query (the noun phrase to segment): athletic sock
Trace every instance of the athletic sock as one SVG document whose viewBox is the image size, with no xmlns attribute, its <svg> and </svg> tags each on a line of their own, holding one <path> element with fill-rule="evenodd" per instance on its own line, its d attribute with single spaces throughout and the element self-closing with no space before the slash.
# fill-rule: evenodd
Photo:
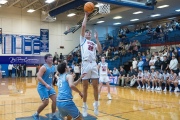
<svg viewBox="0 0 180 120">
<path fill-rule="evenodd" d="M 98 101 L 95 101 L 95 106 L 98 106 Z"/>
<path fill-rule="evenodd" d="M 85 101 L 84 103 L 83 101 L 83 106 L 87 106 Z"/>
</svg>

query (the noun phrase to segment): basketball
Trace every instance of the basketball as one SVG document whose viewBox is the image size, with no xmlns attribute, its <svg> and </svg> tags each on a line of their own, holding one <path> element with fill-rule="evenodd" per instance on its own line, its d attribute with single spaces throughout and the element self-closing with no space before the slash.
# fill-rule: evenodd
<svg viewBox="0 0 180 120">
<path fill-rule="evenodd" d="M 89 13 L 93 12 L 94 8 L 94 4 L 91 2 L 87 2 L 84 6 L 84 11 Z"/>
</svg>

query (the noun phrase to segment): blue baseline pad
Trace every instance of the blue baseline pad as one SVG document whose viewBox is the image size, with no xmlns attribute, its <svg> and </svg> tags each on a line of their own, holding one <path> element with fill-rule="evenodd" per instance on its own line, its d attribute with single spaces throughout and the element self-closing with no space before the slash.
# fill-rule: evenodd
<svg viewBox="0 0 180 120">
<path fill-rule="evenodd" d="M 15 120 L 34 120 L 32 116 L 28 117 L 15 118 L 17 119 Z M 48 120 L 48 118 L 47 117 L 39 116 L 39 119 L 42 120 Z"/>
<path fill-rule="evenodd" d="M 83 117 L 84 119 L 85 120 L 97 120 L 97 117 L 93 116 L 89 114 L 88 115 L 87 117 Z M 52 115 L 51 112 L 50 114 L 46 114 L 46 115 L 49 119 Z M 59 119 L 59 112 L 56 112 L 55 114 Z M 61 117 L 60 120 L 63 120 Z"/>
</svg>

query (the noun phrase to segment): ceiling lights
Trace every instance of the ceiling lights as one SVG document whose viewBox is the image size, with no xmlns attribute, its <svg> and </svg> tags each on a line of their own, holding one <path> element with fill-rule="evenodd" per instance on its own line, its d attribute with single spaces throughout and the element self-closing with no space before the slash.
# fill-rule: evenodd
<svg viewBox="0 0 180 120">
<path fill-rule="evenodd" d="M 5 4 L 9 1 L 6 0 L 0 0 L 0 4 Z"/>
<path fill-rule="evenodd" d="M 96 23 L 102 23 L 106 21 L 104 21 L 99 21 Z"/>
<path fill-rule="evenodd" d="M 31 13 L 35 11 L 34 9 L 31 9 L 27 10 L 27 12 Z"/>
<path fill-rule="evenodd" d="M 180 12 L 180 9 L 178 9 L 174 11 L 179 12 Z"/>
<path fill-rule="evenodd" d="M 136 12 L 132 13 L 134 14 L 140 14 L 144 12 L 142 11 L 138 11 Z"/>
<path fill-rule="evenodd" d="M 153 15 L 150 16 L 153 17 L 161 16 L 161 14 L 155 14 Z"/>
<path fill-rule="evenodd" d="M 44 2 L 49 4 L 55 1 L 56 0 L 47 0 Z"/>
<path fill-rule="evenodd" d="M 70 17 L 75 16 L 77 14 L 73 13 L 71 13 L 66 16 Z"/>
<path fill-rule="evenodd" d="M 121 19 L 123 17 L 119 16 L 116 16 L 112 19 Z"/>
<path fill-rule="evenodd" d="M 129 20 L 132 21 L 138 21 L 140 19 L 131 19 L 133 20 Z"/>
<path fill-rule="evenodd" d="M 119 23 L 115 23 L 112 25 L 120 25 L 122 23 L 117 22 Z"/>
<path fill-rule="evenodd" d="M 161 6 L 156 7 L 158 8 L 165 8 L 170 6 L 168 5 L 163 5 Z"/>
</svg>

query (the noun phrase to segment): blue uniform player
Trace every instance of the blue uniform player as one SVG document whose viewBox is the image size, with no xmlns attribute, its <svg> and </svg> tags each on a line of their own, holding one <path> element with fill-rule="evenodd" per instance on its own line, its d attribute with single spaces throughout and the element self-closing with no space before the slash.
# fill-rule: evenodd
<svg viewBox="0 0 180 120">
<path fill-rule="evenodd" d="M 72 99 L 73 99 L 72 93 L 72 89 L 73 90 L 78 93 L 83 99 L 83 94 L 80 92 L 76 86 L 84 76 L 83 74 L 75 83 L 74 80 L 73 75 L 68 74 L 69 69 L 68 68 L 66 63 L 64 62 L 60 64 L 59 64 L 57 68 L 58 71 L 60 75 L 59 75 L 57 84 L 58 88 L 58 90 L 57 103 L 56 103 L 61 117 L 63 118 L 67 117 L 67 120 L 71 120 L 73 117 L 73 120 L 83 120 L 82 116 L 79 111 Z"/>
<path fill-rule="evenodd" d="M 39 94 L 42 101 L 42 103 L 39 107 L 37 111 L 33 116 L 34 120 L 39 120 L 39 115 L 44 108 L 49 104 L 49 97 L 52 101 L 52 116 L 51 120 L 57 120 L 59 119 L 55 116 L 56 106 L 56 93 L 53 87 L 52 86 L 52 82 L 55 70 L 55 67 L 53 65 L 53 58 L 51 54 L 46 54 L 44 58 L 46 63 L 41 67 L 37 75 L 38 81 L 39 81 L 38 83 L 37 90 Z"/>
</svg>

